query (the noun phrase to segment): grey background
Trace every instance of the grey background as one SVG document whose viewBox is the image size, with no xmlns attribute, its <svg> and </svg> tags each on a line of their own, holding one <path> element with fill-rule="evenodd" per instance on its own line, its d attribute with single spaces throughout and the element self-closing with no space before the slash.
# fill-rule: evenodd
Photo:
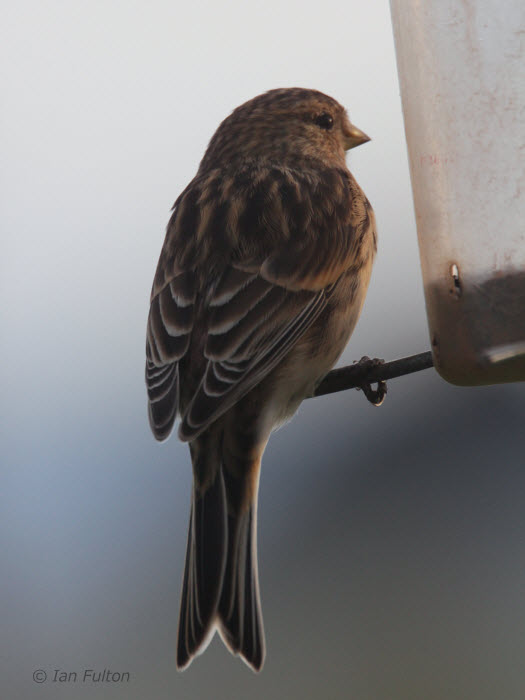
<svg viewBox="0 0 525 700">
<path fill-rule="evenodd" d="M 375 410 L 356 391 L 305 401 L 294 421 L 274 435 L 264 459 L 259 504 L 259 563 L 268 652 L 264 671 L 257 677 L 217 641 L 183 674 L 175 672 L 174 651 L 191 482 L 188 450 L 175 439 L 156 445 L 148 429 L 143 379 L 144 335 L 150 287 L 172 202 L 193 175 L 214 128 L 236 105 L 271 87 L 297 85 L 323 89 L 348 107 L 352 120 L 374 139 L 351 154 L 351 168 L 376 208 L 381 245 L 362 319 L 341 362 L 348 363 L 366 354 L 390 359 L 429 348 L 388 2 L 279 3 L 73 2 L 23 0 L 3 11 L 0 26 L 0 119 L 1 325 L 0 656 L 0 690 L 4 698 L 241 698 L 463 698 L 521 700 L 525 693 L 525 552 L 524 387 L 520 385 L 466 389 L 446 385 L 432 370 L 391 382 L 385 406 Z M 129 683 L 81 683 L 86 668 L 131 673 Z M 78 673 L 77 683 L 53 683 L 54 670 Z M 49 679 L 40 685 L 31 680 L 35 669 L 45 669 Z"/>
</svg>

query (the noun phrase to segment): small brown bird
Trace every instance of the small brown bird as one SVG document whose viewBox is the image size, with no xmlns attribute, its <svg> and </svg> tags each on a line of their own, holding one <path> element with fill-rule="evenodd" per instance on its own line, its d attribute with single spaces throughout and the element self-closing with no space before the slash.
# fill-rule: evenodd
<svg viewBox="0 0 525 700">
<path fill-rule="evenodd" d="M 351 124 L 343 107 L 331 97 L 312 89 L 274 89 L 241 105 L 222 122 L 210 142 L 196 176 L 176 200 L 153 283 L 147 333 L 146 378 L 151 429 L 158 440 L 167 438 L 179 414 L 179 438 L 189 442 L 194 482 L 178 632 L 177 667 L 183 669 L 205 648 L 216 628 L 232 653 L 240 655 L 255 671 L 263 666 L 265 648 L 257 569 L 256 538 L 257 489 L 262 455 L 272 430 L 290 418 L 340 356 L 360 315 L 376 249 L 375 221 L 371 205 L 345 165 L 345 151 L 368 141 L 368 136 Z"/>
</svg>

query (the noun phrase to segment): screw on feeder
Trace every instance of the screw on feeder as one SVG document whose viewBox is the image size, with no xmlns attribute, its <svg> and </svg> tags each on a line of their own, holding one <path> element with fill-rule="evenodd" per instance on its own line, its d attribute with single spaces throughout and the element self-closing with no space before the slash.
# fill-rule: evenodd
<svg viewBox="0 0 525 700">
<path fill-rule="evenodd" d="M 451 267 L 451 273 L 453 280 L 454 287 L 451 291 L 451 293 L 458 297 L 461 295 L 461 284 L 459 276 L 459 269 L 457 264 L 453 263 Z"/>
</svg>

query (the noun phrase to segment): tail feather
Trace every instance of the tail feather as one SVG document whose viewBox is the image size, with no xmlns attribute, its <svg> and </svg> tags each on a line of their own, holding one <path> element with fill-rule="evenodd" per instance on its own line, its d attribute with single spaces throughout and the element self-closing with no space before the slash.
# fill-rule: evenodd
<svg viewBox="0 0 525 700">
<path fill-rule="evenodd" d="M 203 436 L 191 444 L 195 479 L 188 537 L 179 622 L 177 653 L 177 668 L 182 669 L 188 666 L 193 657 L 204 651 L 216 628 L 232 653 L 240 655 L 247 664 L 257 671 L 263 666 L 265 647 L 258 579 L 257 561 L 256 525 L 258 469 L 260 462 L 247 461 L 240 470 L 235 469 L 236 475 L 224 463 L 218 443 Z M 208 476 L 216 472 L 211 483 Z"/>
<path fill-rule="evenodd" d="M 219 630 L 224 641 L 233 653 L 238 654 L 256 671 L 260 670 L 264 662 L 265 648 L 263 625 L 258 582 L 256 540 L 256 503 L 240 516 L 228 516 L 228 552 L 227 563 L 219 606 Z"/>
<path fill-rule="evenodd" d="M 181 669 L 186 667 L 193 657 L 204 650 L 211 637 L 215 622 L 225 569 L 227 545 L 226 514 L 226 498 L 222 473 L 219 469 L 211 486 L 201 495 L 194 485 L 189 528 L 179 621 L 177 653 L 177 667 Z"/>
</svg>

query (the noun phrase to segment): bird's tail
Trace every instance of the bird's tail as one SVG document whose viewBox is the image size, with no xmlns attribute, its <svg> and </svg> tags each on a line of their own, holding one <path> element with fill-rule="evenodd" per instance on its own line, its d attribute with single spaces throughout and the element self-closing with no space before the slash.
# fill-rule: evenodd
<svg viewBox="0 0 525 700">
<path fill-rule="evenodd" d="M 194 477 L 193 494 L 179 622 L 177 654 L 177 665 L 179 669 L 185 668 L 195 656 L 204 651 L 216 628 L 231 652 L 240 655 L 249 666 L 258 672 L 264 663 L 265 647 L 257 569 L 256 521 L 258 480 L 260 459 L 234 457 L 222 446 L 222 440 L 203 435 L 191 444 Z"/>
</svg>

